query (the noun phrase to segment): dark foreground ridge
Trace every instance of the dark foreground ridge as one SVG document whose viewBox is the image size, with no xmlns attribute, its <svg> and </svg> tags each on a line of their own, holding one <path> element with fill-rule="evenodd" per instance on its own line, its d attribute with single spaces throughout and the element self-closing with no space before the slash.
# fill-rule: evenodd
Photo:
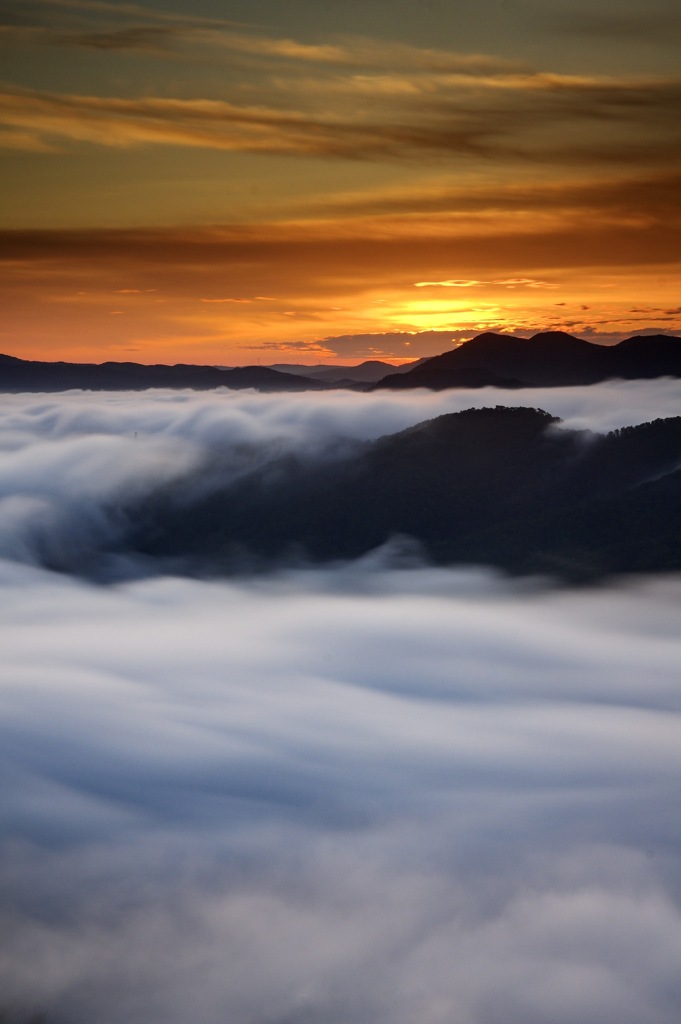
<svg viewBox="0 0 681 1024">
<path fill-rule="evenodd" d="M 588 385 L 613 378 L 646 379 L 664 376 L 681 377 L 681 338 L 664 335 L 635 336 L 610 347 L 591 343 L 561 332 L 547 332 L 525 339 L 489 333 L 482 334 L 456 348 L 383 376 L 389 365 L 370 360 L 355 367 L 310 367 L 308 377 L 294 364 L 278 364 L 277 368 L 262 366 L 227 368 L 186 364 L 148 365 L 131 362 L 107 362 L 100 364 L 31 361 L 0 354 L 0 392 L 54 392 L 72 389 L 103 390 L 140 390 L 152 388 L 233 389 L 253 388 L 264 392 L 321 390 L 333 387 L 346 387 L 360 390 L 426 388 L 432 389 L 493 387 L 510 389 L 519 387 Z"/>
<path fill-rule="evenodd" d="M 602 434 L 562 429 L 555 418 L 538 409 L 495 407 L 445 415 L 320 462 L 280 457 L 230 483 L 206 488 L 207 468 L 126 511 L 125 549 L 152 561 L 169 560 L 183 571 L 221 573 L 266 568 L 293 560 L 320 562 L 360 557 L 396 537 L 412 538 L 428 560 L 438 564 L 487 564 L 514 573 L 549 573 L 571 581 L 592 580 L 611 573 L 664 571 L 681 569 L 681 416 Z"/>
</svg>

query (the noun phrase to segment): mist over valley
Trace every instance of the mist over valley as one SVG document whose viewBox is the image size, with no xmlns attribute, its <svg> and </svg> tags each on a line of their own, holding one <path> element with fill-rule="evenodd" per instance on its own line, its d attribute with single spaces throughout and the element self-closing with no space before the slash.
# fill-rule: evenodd
<svg viewBox="0 0 681 1024">
<path fill-rule="evenodd" d="M 1 1010 L 19 1023 L 42 1014 L 49 1024 L 351 1024 L 450 1024 L 453 1019 L 479 1024 L 676 1024 L 680 999 L 681 887 L 678 820 L 681 737 L 681 580 L 672 561 L 656 573 L 595 564 L 575 582 L 559 563 L 508 572 L 492 559 L 481 565 L 470 537 L 481 528 L 519 546 L 528 507 L 557 517 L 527 521 L 527 535 L 582 528 L 572 498 L 612 539 L 619 509 L 638 553 L 665 537 L 669 553 L 677 526 L 636 535 L 634 512 L 675 509 L 681 380 L 665 379 L 551 389 L 265 393 L 228 390 L 5 395 L 0 412 L 0 696 L 0 747 L 5 781 L 0 799 Z M 468 522 L 464 554 L 442 559 L 425 538 L 391 526 L 400 497 L 402 512 L 445 509 L 451 524 Z M 309 540 L 334 536 L 345 522 L 364 541 L 320 552 Z M 237 531 L 246 559 L 224 554 Z M 279 530 L 282 543 L 255 545 Z"/>
</svg>

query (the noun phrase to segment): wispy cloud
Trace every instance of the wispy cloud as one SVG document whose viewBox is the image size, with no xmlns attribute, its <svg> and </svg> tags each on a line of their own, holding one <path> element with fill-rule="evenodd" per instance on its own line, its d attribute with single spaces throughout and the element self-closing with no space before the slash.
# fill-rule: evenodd
<svg viewBox="0 0 681 1024">
<path fill-rule="evenodd" d="M 339 117 L 319 118 L 310 113 L 238 106 L 224 101 L 145 98 L 135 100 L 26 92 L 0 94 L 0 118 L 5 125 L 33 133 L 35 139 L 49 145 L 65 140 L 115 147 L 156 144 L 356 159 L 390 159 L 410 157 L 419 153 L 482 154 L 500 150 L 489 141 L 490 126 L 471 122 L 457 126 L 443 122 L 428 126 L 408 124 L 343 120 Z"/>
<path fill-rule="evenodd" d="M 423 47 L 391 40 L 380 41 L 359 35 L 338 35 L 330 41 L 310 41 L 266 34 L 250 25 L 223 18 L 212 18 L 171 12 L 130 4 L 117 4 L 84 0 L 30 0 L 20 15 L 0 10 L 0 21 L 4 20 L 0 34 L 0 42 L 32 44 L 117 50 L 154 48 L 160 53 L 166 45 L 170 55 L 204 60 L 208 49 L 228 50 L 237 55 L 307 63 L 328 64 L 349 68 L 399 69 L 403 72 L 427 71 L 477 76 L 526 70 L 525 63 L 485 54 L 459 53 Z"/>
<path fill-rule="evenodd" d="M 458 216 L 463 226 L 472 217 L 488 214 L 500 220 L 509 213 L 517 218 L 525 213 L 534 213 L 538 227 L 541 216 L 561 213 L 565 220 L 587 216 L 614 223 L 627 224 L 676 223 L 681 216 L 681 173 L 672 170 L 646 174 L 619 173 L 615 176 L 568 177 L 558 180 L 535 181 L 531 185 L 524 181 L 512 182 L 493 180 L 484 184 L 472 181 L 454 187 L 437 177 L 431 177 L 420 187 L 383 188 L 379 190 L 331 197 L 323 203 L 310 200 L 305 208 L 309 216 L 325 214 L 340 217 L 398 217 L 402 214 L 432 216 Z"/>
<path fill-rule="evenodd" d="M 681 100 L 679 76 L 560 74 L 487 53 L 460 52 L 350 35 L 298 38 L 279 36 L 227 20 L 188 16 L 133 4 L 114 5 L 103 0 L 55 0 L 49 3 L 28 3 L 21 17 L 6 15 L 0 41 L 94 49 L 116 61 L 116 52 L 141 50 L 202 63 L 231 54 L 234 64 L 221 96 L 127 96 L 8 90 L 2 96 L 2 119 L 9 131 L 7 145 L 58 149 L 75 143 L 123 147 L 159 145 L 356 160 L 441 162 L 453 159 L 568 165 L 602 163 L 653 166 L 678 158 L 681 145 L 677 114 Z"/>
<path fill-rule="evenodd" d="M 74 33 L 70 35 L 57 33 L 47 34 L 39 41 L 57 45 L 75 45 L 100 50 L 123 50 L 130 49 L 153 50 L 162 50 L 177 37 L 179 30 L 162 26 L 139 26 L 98 32 Z"/>
<path fill-rule="evenodd" d="M 439 281 L 425 281 L 415 282 L 415 287 L 421 288 L 432 287 L 455 288 L 470 288 L 496 286 L 501 286 L 509 288 L 525 287 L 530 288 L 555 288 L 556 284 L 531 278 L 509 278 L 497 280 L 458 279 L 450 279 Z"/>
<path fill-rule="evenodd" d="M 298 109 L 284 110 L 271 106 L 246 106 L 223 100 L 196 99 L 103 97 L 28 91 L 4 92 L 0 97 L 0 119 L 5 126 L 28 134 L 42 145 L 59 145 L 68 140 L 106 146 L 164 145 L 374 160 L 437 159 L 460 156 L 554 163 L 588 163 L 593 161 L 643 163 L 677 155 L 681 140 L 673 114 L 681 100 L 681 79 L 636 81 L 588 80 L 539 75 L 479 86 L 473 91 L 457 89 L 457 98 L 438 95 L 397 102 L 393 94 L 379 113 L 317 112 L 314 101 Z M 561 140 L 558 125 L 573 122 L 579 130 L 570 143 Z"/>
<path fill-rule="evenodd" d="M 665 10 L 655 9 L 653 5 L 647 9 L 631 10 L 597 10 L 576 5 L 569 10 L 548 11 L 549 24 L 561 31 L 584 37 L 591 37 L 611 42 L 628 41 L 637 43 L 646 42 L 664 46 L 676 46 L 681 36 L 681 13 L 669 6 Z"/>
<path fill-rule="evenodd" d="M 70 12 L 76 12 L 83 16 L 113 16 L 119 20 L 124 18 L 149 23 L 161 23 L 200 24 L 206 26 L 220 26 L 235 24 L 230 20 L 195 15 L 189 16 L 165 9 L 111 0 L 21 0 L 20 6 L 5 0 L 0 7 L 2 17 L 21 22 L 37 23 L 51 18 L 53 23 L 62 15 L 72 19 Z"/>
</svg>

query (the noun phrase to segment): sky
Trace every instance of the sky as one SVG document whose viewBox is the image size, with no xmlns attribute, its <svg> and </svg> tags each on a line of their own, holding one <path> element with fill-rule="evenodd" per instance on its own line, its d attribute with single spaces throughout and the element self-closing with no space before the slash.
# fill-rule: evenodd
<svg viewBox="0 0 681 1024">
<path fill-rule="evenodd" d="M 25 358 L 238 364 L 302 362 L 354 363 L 370 357 L 402 361 L 439 352 L 486 329 L 522 334 L 559 328 L 606 344 L 645 330 L 680 331 L 679 285 L 681 13 L 676 0 L 354 0 L 345 3 L 187 0 L 114 3 L 103 0 L 1 0 L 0 132 L 2 301 L 0 351 Z"/>
<path fill-rule="evenodd" d="M 391 1024 L 677 1024 L 681 1002 L 681 877 L 680 862 L 681 696 L 679 692 L 681 579 L 678 574 L 607 580 L 592 588 L 560 587 L 547 578 L 507 578 L 477 567 L 434 568 L 394 543 L 353 562 L 204 580 L 126 553 L 119 532 L 127 510 L 159 497 L 170 480 L 191 489 L 275 455 L 324 458 L 349 439 L 370 439 L 505 392 L 300 394 L 175 391 L 6 396 L 0 408 L 0 968 L 0 1018 L 12 1024 L 348 1024 L 355 1021 Z M 678 411 L 681 381 L 668 379 L 513 392 L 512 404 L 541 404 L 571 427 L 601 431 Z M 57 554 L 74 565 L 86 548 L 118 551 L 118 573 L 107 585 L 44 567 Z"/>
</svg>

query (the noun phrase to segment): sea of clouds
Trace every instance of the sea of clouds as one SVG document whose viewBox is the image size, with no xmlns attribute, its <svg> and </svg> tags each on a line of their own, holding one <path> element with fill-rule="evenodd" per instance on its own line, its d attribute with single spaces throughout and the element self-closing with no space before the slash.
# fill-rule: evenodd
<svg viewBox="0 0 681 1024">
<path fill-rule="evenodd" d="M 285 455 L 312 460 L 335 458 L 347 451 L 349 446 L 392 433 L 438 415 L 497 404 L 539 407 L 562 418 L 566 428 L 601 431 L 677 414 L 681 408 L 681 380 L 663 379 L 654 381 L 615 381 L 584 388 L 508 390 L 489 389 L 469 390 L 357 393 L 340 391 L 269 395 L 225 390 L 210 392 L 151 391 L 132 393 L 69 392 L 57 395 L 3 395 L 0 407 L 0 556 L 97 574 L 110 578 L 137 571 L 124 554 L 125 534 L 137 507 L 169 483 L 181 484 L 187 495 L 217 487 L 244 473 L 252 472 Z"/>
<path fill-rule="evenodd" d="M 129 505 L 175 479 L 199 487 L 204 472 L 226 478 L 287 452 L 314 459 L 442 413 L 492 404 L 539 405 L 580 429 L 602 430 L 679 413 L 681 381 L 654 381 L 544 391 L 275 395 L 171 392 L 3 396 L 0 412 L 0 974 L 0 1017 L 22 1024 L 39 1012 L 52 1024 L 557 1024 L 677 1024 L 681 1007 L 681 634 L 681 578 L 668 576 L 621 580 L 588 589 L 560 587 L 541 579 L 509 580 L 479 568 L 445 569 L 419 564 L 396 544 L 351 564 L 278 570 L 223 580 L 182 577 L 124 555 L 104 583 L 44 568 L 52 559 L 78 567 L 80 552 L 110 548 Z"/>
</svg>

